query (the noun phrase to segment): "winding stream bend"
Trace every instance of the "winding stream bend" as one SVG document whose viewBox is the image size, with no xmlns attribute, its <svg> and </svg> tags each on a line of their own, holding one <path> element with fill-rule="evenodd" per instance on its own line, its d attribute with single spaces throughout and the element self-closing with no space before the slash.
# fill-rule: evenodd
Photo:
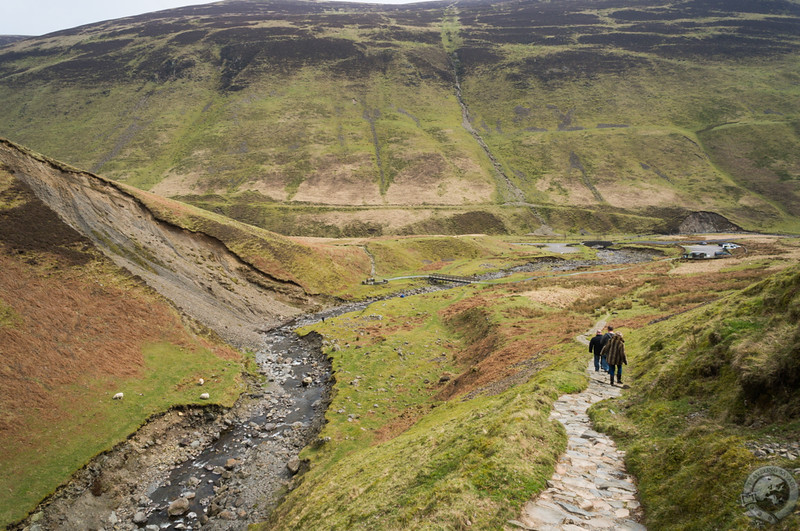
<svg viewBox="0 0 800 531">
<path fill-rule="evenodd" d="M 315 334 L 299 337 L 295 329 L 330 317 L 366 308 L 373 300 L 336 307 L 320 313 L 306 315 L 264 333 L 263 346 L 255 355 L 261 377 L 232 409 L 223 413 L 201 408 L 171 411 L 162 418 L 155 419 L 120 446 L 96 459 L 76 474 L 71 483 L 41 505 L 34 515 L 14 528 L 32 531 L 106 529 L 157 531 L 161 529 L 243 529 L 248 524 L 265 520 L 286 490 L 292 488 L 292 477 L 303 469 L 297 457 L 303 447 L 313 442 L 322 427 L 332 385 L 330 362 L 323 353 L 321 337 Z M 556 273 L 588 266 L 650 261 L 653 257 L 646 253 L 626 251 L 607 251 L 592 262 L 545 259 L 539 264 L 533 263 L 521 270 L 534 271 L 546 268 Z M 453 287 L 447 284 L 396 294 L 402 296 Z"/>
</svg>

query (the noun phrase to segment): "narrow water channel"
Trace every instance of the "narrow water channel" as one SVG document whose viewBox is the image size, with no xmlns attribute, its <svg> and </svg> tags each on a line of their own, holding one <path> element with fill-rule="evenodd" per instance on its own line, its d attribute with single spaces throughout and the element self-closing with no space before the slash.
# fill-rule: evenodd
<svg viewBox="0 0 800 531">
<path fill-rule="evenodd" d="M 250 397 L 256 400 L 248 409 L 247 414 L 236 420 L 196 457 L 173 469 L 167 480 L 146 493 L 155 507 L 146 522 L 163 528 L 191 529 L 201 523 L 208 523 L 207 518 L 217 518 L 231 522 L 229 526 L 216 526 L 223 528 L 243 527 L 243 521 L 253 522 L 264 515 L 258 510 L 254 515 L 252 508 L 259 505 L 268 510 L 276 501 L 265 494 L 265 486 L 272 485 L 279 488 L 288 482 L 293 474 L 288 466 L 300 450 L 319 431 L 326 406 L 331 364 L 321 353 L 321 342 L 315 336 L 300 338 L 289 325 L 265 333 L 264 347 L 255 354 L 262 381 Z M 188 509 L 180 515 L 170 516 L 168 512 L 170 503 L 181 498 L 188 500 Z M 255 497 L 247 492 L 259 492 Z"/>
</svg>

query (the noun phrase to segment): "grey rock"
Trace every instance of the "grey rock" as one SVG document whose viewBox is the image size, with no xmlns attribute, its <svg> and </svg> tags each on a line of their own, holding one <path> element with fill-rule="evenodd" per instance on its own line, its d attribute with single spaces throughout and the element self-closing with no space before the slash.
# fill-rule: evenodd
<svg viewBox="0 0 800 531">
<path fill-rule="evenodd" d="M 636 492 L 636 487 L 632 484 L 625 481 L 611 479 L 607 480 L 601 479 L 594 481 L 598 488 L 603 489 L 616 488 L 631 492 Z"/>
<path fill-rule="evenodd" d="M 621 531 L 646 531 L 646 526 L 630 520 L 626 520 L 620 523 L 619 523 L 617 528 Z"/>
<path fill-rule="evenodd" d="M 591 513 L 588 512 L 572 504 L 561 501 L 556 501 L 557 504 L 569 512 L 575 514 L 583 516 L 591 516 Z"/>
<path fill-rule="evenodd" d="M 189 507 L 189 503 L 188 499 L 184 498 L 178 498 L 169 504 L 168 511 L 167 511 L 169 516 L 178 516 L 182 515 L 188 511 Z"/>
<path fill-rule="evenodd" d="M 537 506 L 529 501 L 524 507 L 521 522 L 526 525 L 530 526 L 534 528 L 543 527 L 549 525 L 557 525 L 563 523 L 567 516 L 565 513 L 547 507 Z"/>
<path fill-rule="evenodd" d="M 148 518 L 147 517 L 146 513 L 142 511 L 139 511 L 134 514 L 133 518 L 133 522 L 138 525 L 141 525 L 146 523 Z"/>
</svg>

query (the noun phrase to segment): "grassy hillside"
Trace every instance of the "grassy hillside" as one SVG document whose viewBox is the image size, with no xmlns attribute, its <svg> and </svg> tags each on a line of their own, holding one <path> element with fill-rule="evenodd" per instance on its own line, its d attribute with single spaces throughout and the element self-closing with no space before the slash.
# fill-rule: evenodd
<svg viewBox="0 0 800 531">
<path fill-rule="evenodd" d="M 793 2 L 758 3 L 699 0 L 676 2 L 567 2 L 502 4 L 490 13 L 471 4 L 459 8 L 463 46 L 458 51 L 463 91 L 474 124 L 506 170 L 508 176 L 530 201 L 578 205 L 605 204 L 635 212 L 670 205 L 701 211 L 707 206 L 744 226 L 787 228 L 795 225 L 799 170 L 796 128 L 798 114 L 797 61 L 799 6 Z"/>
<path fill-rule="evenodd" d="M 800 306 L 800 269 L 794 266 L 763 281 L 706 306 L 644 328 L 629 337 L 632 390 L 628 396 L 595 408 L 592 415 L 603 428 L 611 430 L 626 451 L 629 470 L 637 476 L 649 527 L 661 529 L 740 529 L 748 526 L 739 498 L 749 474 L 761 466 L 774 465 L 796 472 L 800 423 L 798 335 L 797 323 Z M 774 529 L 796 529 L 800 520 L 796 512 L 775 525 Z"/>
<path fill-rule="evenodd" d="M 189 232 L 205 235 L 221 242 L 241 259 L 262 272 L 275 281 L 272 288 L 280 288 L 280 283 L 293 284 L 305 295 L 327 295 L 343 293 L 369 273 L 369 258 L 360 248 L 312 242 L 304 244 L 286 237 L 195 207 L 98 176 L 87 173 L 21 146 L 0 138 L 0 164 L 10 173 L 18 172 L 39 183 L 48 183 L 54 187 L 75 187 L 111 184 L 127 197 L 131 197 L 157 219 Z M 109 245 L 108 252 L 130 256 L 138 256 L 138 261 L 159 263 L 159 257 L 152 257 L 159 252 L 146 241 L 131 241 L 133 229 L 123 227 L 121 231 L 126 232 L 125 242 Z M 109 194 L 102 194 L 95 200 L 112 210 L 123 208 L 111 201 Z M 62 208 L 75 210 L 78 206 L 65 201 Z M 82 219 L 92 214 L 70 212 Z M 122 211 L 118 210 L 115 217 L 122 219 Z M 101 227 L 94 227 L 94 232 L 106 230 Z M 101 238 L 103 244 L 108 244 L 108 238 Z M 206 260 L 201 255 L 194 260 Z M 90 218 L 82 223 L 92 223 Z M 84 189 L 79 195 L 87 195 Z"/>
<path fill-rule="evenodd" d="M 362 249 L 353 246 L 319 243 L 304 243 L 189 205 L 131 188 L 125 189 L 139 198 L 158 218 L 190 231 L 206 234 L 221 241 L 232 251 L 244 260 L 272 277 L 298 284 L 310 295 L 327 295 L 344 293 L 369 273 L 369 259 Z"/>
<path fill-rule="evenodd" d="M 467 287 L 409 298 L 377 302 L 362 311 L 326 321 L 300 331 L 322 333 L 335 370 L 334 396 L 320 438 L 302 453 L 310 466 L 263 529 L 311 528 L 386 529 L 421 529 L 433 522 L 444 528 L 500 529 L 531 496 L 543 489 L 565 440 L 559 425 L 546 420 L 553 399 L 558 393 L 575 391 L 585 385 L 586 348 L 573 340 L 577 334 L 589 329 L 600 318 L 609 318 L 628 335 L 645 325 L 743 288 L 769 275 L 763 260 L 768 255 L 771 266 L 784 267 L 799 255 L 795 239 L 784 244 L 748 242 L 749 254 L 699 265 L 713 268 L 698 276 L 693 270 L 699 264 L 656 262 L 566 276 L 543 271 L 513 276 L 496 285 Z M 410 251 L 421 248 L 419 240 L 391 242 Z"/>
<path fill-rule="evenodd" d="M 425 233 L 527 233 L 547 224 L 559 232 L 675 230 L 684 216 L 695 210 L 718 212 L 746 229 L 798 232 L 798 58 L 800 6 L 788 0 L 764 3 L 693 0 L 642 3 L 634 0 L 532 2 L 470 1 L 389 6 L 273 0 L 210 4 L 106 22 L 13 43 L 0 50 L 0 93 L 6 110 L 0 118 L 0 134 L 72 164 L 168 197 L 176 196 L 215 211 L 283 234 L 338 237 Z"/>
<path fill-rule="evenodd" d="M 566 440 L 562 428 L 548 421 L 549 406 L 559 393 L 584 387 L 580 356 L 566 348 L 581 322 L 573 317 L 544 313 L 566 325 L 556 333 L 547 333 L 545 320 L 533 321 L 538 313 L 524 297 L 506 297 L 502 303 L 499 290 L 465 289 L 375 303 L 362 312 L 328 320 L 312 329 L 324 335 L 334 363 L 335 392 L 320 439 L 302 453 L 312 466 L 264 528 L 273 529 L 303 528 L 396 529 L 422 528 L 434 520 L 444 527 L 498 528 L 534 492 L 542 489 Z M 532 325 L 543 332 L 538 340 L 516 328 Z"/>
<path fill-rule="evenodd" d="M 60 220 L 4 169 L 0 171 L 0 346 L 3 362 L 0 366 L 0 463 L 5 471 L 0 477 L 0 527 L 20 519 L 92 457 L 124 440 L 150 417 L 177 405 L 201 403 L 194 381 L 204 376 L 211 403 L 230 406 L 242 390 L 240 354 L 210 337 L 202 337 L 187 329 L 172 306 L 104 258 L 90 243 Z M 111 400 L 116 392 L 124 392 L 124 400 Z"/>
</svg>

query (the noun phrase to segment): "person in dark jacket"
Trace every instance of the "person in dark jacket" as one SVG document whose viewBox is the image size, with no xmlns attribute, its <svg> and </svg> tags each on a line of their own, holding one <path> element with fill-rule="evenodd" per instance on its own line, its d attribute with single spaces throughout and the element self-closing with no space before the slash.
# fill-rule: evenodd
<svg viewBox="0 0 800 531">
<path fill-rule="evenodd" d="M 621 334 L 615 333 L 606 344 L 601 353 L 605 355 L 609 367 L 610 381 L 611 385 L 614 385 L 614 373 L 616 368 L 617 376 L 617 383 L 621 383 L 622 364 L 627 364 L 627 360 L 624 345 L 624 340 Z"/>
<path fill-rule="evenodd" d="M 589 353 L 594 353 L 594 364 L 595 370 L 597 373 L 600 369 L 600 367 L 602 344 L 603 335 L 602 330 L 598 329 L 595 336 L 589 341 Z"/>
<path fill-rule="evenodd" d="M 614 335 L 614 328 L 612 325 L 608 325 L 607 328 L 608 332 L 603 335 L 600 342 L 601 362 L 601 366 L 602 370 L 607 372 L 609 369 L 606 358 L 606 355 L 602 353 L 603 349 L 609 341 Z"/>
</svg>

